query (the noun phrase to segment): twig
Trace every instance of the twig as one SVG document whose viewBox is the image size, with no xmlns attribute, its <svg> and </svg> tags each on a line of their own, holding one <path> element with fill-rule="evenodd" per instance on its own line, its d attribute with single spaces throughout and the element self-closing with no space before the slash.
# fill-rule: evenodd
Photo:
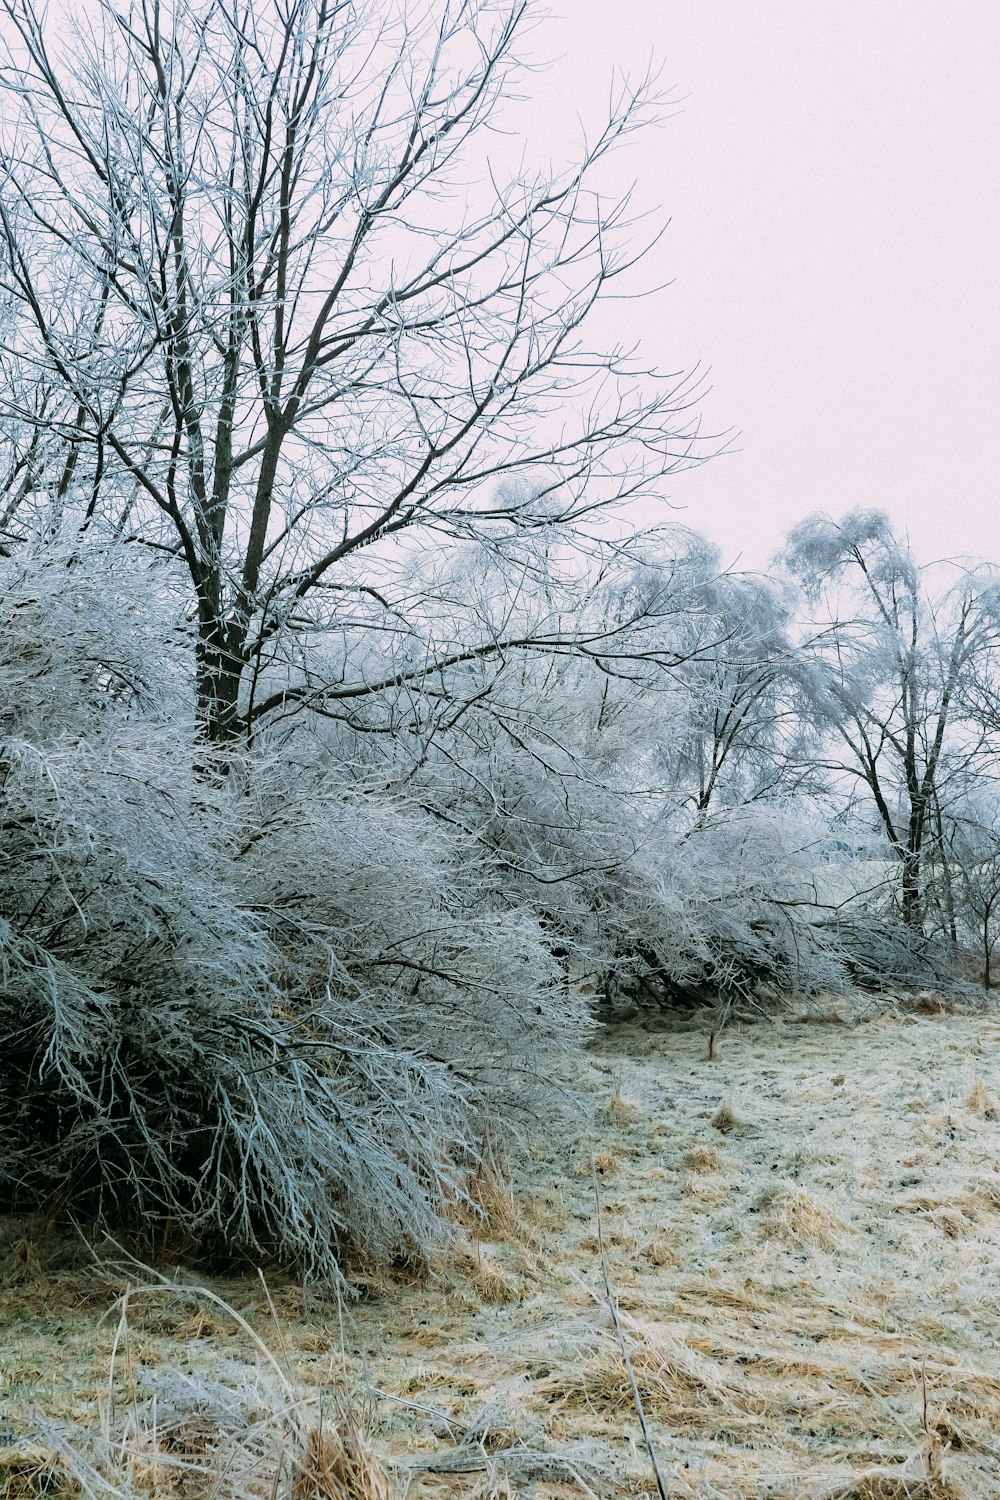
<svg viewBox="0 0 1000 1500">
<path fill-rule="evenodd" d="M 616 1303 L 607 1266 L 603 1236 L 602 1209 L 596 1167 L 592 1160 L 592 1174 L 597 1216 L 597 1227 L 600 1262 L 606 1292 L 607 1302 L 618 1341 L 621 1355 L 628 1377 L 633 1400 L 657 1485 L 660 1500 L 669 1500 L 653 1440 L 644 1409 Z"/>
<path fill-rule="evenodd" d="M 282 1329 L 272 1297 L 262 1268 L 258 1266 L 258 1275 L 263 1288 L 267 1303 L 275 1329 L 279 1347 L 281 1352 L 289 1382 L 294 1378 Z"/>
</svg>

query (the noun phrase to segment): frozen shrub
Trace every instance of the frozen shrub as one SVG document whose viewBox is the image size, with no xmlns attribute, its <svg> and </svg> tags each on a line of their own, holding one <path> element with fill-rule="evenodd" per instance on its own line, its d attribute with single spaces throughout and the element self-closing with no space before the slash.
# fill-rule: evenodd
<svg viewBox="0 0 1000 1500">
<path fill-rule="evenodd" d="M 62 1205 L 155 1235 L 169 1226 L 190 1241 L 275 1249 L 306 1271 L 332 1275 L 345 1242 L 382 1256 L 429 1249 L 440 1231 L 440 1210 L 463 1164 L 474 1162 L 484 1109 L 501 1110 L 512 1074 L 526 1086 L 548 1044 L 579 1029 L 579 1011 L 550 1003 L 556 973 L 533 914 L 502 898 L 478 854 L 415 807 L 338 782 L 335 767 L 293 753 L 248 755 L 215 772 L 193 733 L 185 658 L 187 642 L 165 572 L 114 546 L 75 552 L 53 545 L 3 563 L 0 581 L 0 770 L 4 799 L 1 852 L 9 876 L 0 895 L 1 1193 L 14 1206 Z"/>
</svg>

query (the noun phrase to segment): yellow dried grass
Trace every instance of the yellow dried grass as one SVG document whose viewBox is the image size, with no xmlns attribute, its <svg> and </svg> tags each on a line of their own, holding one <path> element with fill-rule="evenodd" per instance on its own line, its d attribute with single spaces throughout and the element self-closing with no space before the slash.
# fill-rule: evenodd
<svg viewBox="0 0 1000 1500">
<path fill-rule="evenodd" d="M 473 1283 L 482 1302 L 492 1306 L 503 1306 L 510 1305 L 520 1300 L 522 1293 L 522 1287 L 513 1281 L 500 1264 L 489 1257 L 481 1256 L 472 1277 Z"/>
<path fill-rule="evenodd" d="M 58 1456 L 44 1449 L 29 1446 L 13 1448 L 0 1453 L 0 1500 L 68 1500 L 74 1500 L 82 1493 L 79 1484 L 66 1470 Z"/>
<path fill-rule="evenodd" d="M 618 1128 L 624 1129 L 639 1120 L 643 1113 L 639 1105 L 622 1094 L 621 1090 L 617 1088 L 608 1105 L 606 1113 L 609 1122 Z"/>
<path fill-rule="evenodd" d="M 477 1212 L 472 1217 L 470 1227 L 481 1230 L 484 1224 L 496 1238 L 518 1242 L 530 1237 L 518 1208 L 509 1178 L 492 1168 L 484 1168 L 472 1178 L 469 1184 L 469 1195 Z"/>
<path fill-rule="evenodd" d="M 721 1133 L 728 1134 L 739 1128 L 742 1123 L 733 1106 L 729 1101 L 722 1101 L 711 1118 L 711 1125 Z"/>
<path fill-rule="evenodd" d="M 745 1284 L 730 1284 L 706 1281 L 690 1289 L 693 1295 L 710 1306 L 726 1309 L 757 1312 L 769 1310 L 770 1304 Z"/>
<path fill-rule="evenodd" d="M 984 1081 L 981 1077 L 977 1077 L 966 1100 L 966 1107 L 969 1112 L 989 1120 L 995 1120 L 997 1116 L 997 1110 L 986 1089 Z"/>
<path fill-rule="evenodd" d="M 705 1172 L 721 1172 L 723 1168 L 723 1160 L 719 1153 L 711 1148 L 698 1145 L 689 1149 L 682 1158 L 682 1164 L 690 1170 Z"/>
<path fill-rule="evenodd" d="M 644 1258 L 655 1268 L 679 1265 L 677 1253 L 670 1238 L 663 1234 L 658 1234 L 643 1247 L 642 1253 Z"/>
<path fill-rule="evenodd" d="M 761 1224 L 762 1233 L 791 1244 L 812 1247 L 831 1252 L 846 1247 L 854 1235 L 854 1230 L 814 1193 L 787 1178 L 771 1186 L 760 1197 L 759 1204 L 765 1211 Z"/>
<path fill-rule="evenodd" d="M 334 1422 L 312 1428 L 304 1435 L 301 1452 L 296 1460 L 296 1471 L 292 1489 L 292 1500 L 389 1500 L 389 1482 L 385 1470 L 373 1453 L 358 1422 L 350 1412 L 342 1412 Z"/>
<path fill-rule="evenodd" d="M 673 1440 L 692 1461 L 676 1494 L 771 1500 L 1000 1500 L 1000 1487 L 986 1476 L 1000 1423 L 1000 1374 L 991 1375 L 992 1303 L 1000 1241 L 1000 1173 L 994 1172 L 989 1131 L 959 1105 L 970 1091 L 969 1057 L 981 1036 L 971 1022 L 948 1019 L 900 1027 L 860 1027 L 827 1042 L 821 1033 L 732 1033 L 725 1063 L 735 1099 L 755 1128 L 712 1136 L 692 1071 L 697 1037 L 675 1039 L 667 1057 L 651 1056 L 644 1037 L 622 1064 L 622 1091 L 647 1117 L 618 1157 L 606 1117 L 610 1088 L 603 1068 L 593 1076 L 591 1134 L 566 1140 L 582 1170 L 562 1176 L 549 1149 L 526 1170 L 524 1187 L 566 1205 L 556 1242 L 545 1225 L 547 1276 L 534 1258 L 524 1274 L 532 1286 L 531 1312 L 482 1316 L 491 1294 L 471 1296 L 477 1261 L 468 1240 L 459 1276 L 454 1257 L 438 1281 L 385 1284 L 386 1302 L 351 1310 L 366 1349 L 378 1348 L 372 1378 L 404 1399 L 380 1410 L 380 1445 L 408 1456 L 454 1444 L 465 1422 L 464 1401 L 509 1380 L 523 1381 L 524 1404 L 550 1441 L 576 1448 L 584 1438 L 608 1470 L 638 1485 L 638 1463 L 625 1450 L 636 1429 L 627 1377 L 592 1289 L 598 1242 L 582 1236 L 592 1197 L 591 1154 L 599 1150 L 598 1177 L 616 1175 L 606 1194 L 604 1239 L 644 1403 L 667 1452 Z M 308 1328 L 286 1331 L 298 1391 L 325 1378 L 328 1363 L 300 1359 L 313 1342 Z M 496 1239 L 514 1242 L 520 1231 L 504 1214 L 528 1215 L 519 1187 L 516 1204 L 499 1179 L 499 1202 L 485 1206 Z M 921 1370 L 937 1414 L 924 1427 L 940 1439 L 936 1471 L 929 1446 L 918 1454 Z M 480 1268 L 503 1281 L 501 1308 L 513 1292 L 518 1253 L 500 1250 Z M 474 1334 L 474 1388 L 455 1379 L 456 1346 Z M 698 1177 L 727 1194 L 717 1209 L 689 1192 Z M 471 1500 L 476 1479 L 427 1481 Z M 213 1330 L 194 1355 L 207 1371 Z M 648 1122 L 667 1116 L 663 1141 Z M 428 1346 L 426 1372 L 408 1381 Z M 997 1093 L 994 1074 L 985 1072 L 984 1093 Z M 10 1500 L 35 1500 L 35 1493 L 12 1491 Z M 834 1080 L 851 1077 L 850 1097 Z"/>
<path fill-rule="evenodd" d="M 720 1205 L 726 1201 L 730 1193 L 729 1183 L 725 1178 L 717 1174 L 703 1174 L 695 1173 L 684 1183 L 684 1196 L 708 1207 Z"/>
<path fill-rule="evenodd" d="M 642 1401 L 649 1415 L 668 1423 L 673 1430 L 703 1430 L 717 1422 L 721 1413 L 752 1412 L 758 1406 L 752 1392 L 728 1378 L 718 1364 L 689 1346 L 686 1342 L 631 1325 L 625 1331 L 630 1360 Z M 551 1377 L 545 1384 L 547 1398 L 571 1405 L 589 1405 L 618 1414 L 634 1410 L 633 1394 L 625 1365 L 618 1350 L 608 1347 L 575 1363 L 573 1367 Z"/>
</svg>

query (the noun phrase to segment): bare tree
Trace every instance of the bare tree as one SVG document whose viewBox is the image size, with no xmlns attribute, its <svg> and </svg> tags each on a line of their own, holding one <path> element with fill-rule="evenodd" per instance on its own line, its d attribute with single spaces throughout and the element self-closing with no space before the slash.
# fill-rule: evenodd
<svg viewBox="0 0 1000 1500">
<path fill-rule="evenodd" d="M 808 721 L 798 705 L 791 600 L 784 589 L 765 577 L 721 573 L 718 552 L 712 547 L 697 560 L 700 586 L 677 630 L 678 681 L 683 685 L 685 702 L 679 726 L 670 736 L 676 758 L 674 775 L 701 820 L 718 807 L 789 798 L 804 791 L 811 777 Z"/>
<path fill-rule="evenodd" d="M 421 660 L 389 650 L 408 601 L 398 585 L 415 539 L 486 537 L 494 548 L 527 532 L 580 531 L 607 506 L 655 493 L 664 476 L 699 456 L 689 377 L 643 375 L 625 350 L 592 351 L 582 332 L 589 314 L 641 258 L 642 233 L 626 194 L 606 202 L 594 186 L 611 151 L 658 110 L 652 81 L 620 87 L 609 116 L 572 167 L 557 175 L 494 171 L 489 144 L 518 70 L 517 47 L 533 17 L 527 0 L 417 0 L 397 6 L 349 0 L 133 0 L 122 11 L 106 0 L 68 36 L 30 0 L 3 0 L 11 42 L 1 80 L 4 128 L 0 169 L 1 291 L 10 309 L 2 346 L 20 374 L 0 416 L 16 416 L 28 438 L 15 464 L 21 505 L 74 505 L 84 527 L 98 514 L 120 534 L 179 557 L 187 571 L 197 623 L 197 704 L 206 737 L 228 743 L 297 703 L 322 708 L 447 671 L 455 659 L 524 646 L 518 632 L 451 643 Z M 309 647 L 361 612 L 372 628 L 363 671 L 343 653 L 332 676 Z"/>
<path fill-rule="evenodd" d="M 957 931 L 962 939 L 973 944 L 982 964 L 981 976 L 984 988 L 990 990 L 994 979 L 994 958 L 1000 934 L 1000 817 L 995 800 L 973 793 L 956 807 L 942 831 L 949 877 L 948 892 Z"/>
<path fill-rule="evenodd" d="M 984 749 L 984 735 L 963 710 L 963 687 L 976 663 L 997 643 L 999 586 L 992 571 L 957 569 L 946 586 L 935 587 L 935 574 L 917 565 L 882 513 L 858 510 L 836 522 L 825 516 L 813 516 L 791 532 L 785 559 L 818 607 L 812 639 L 801 648 L 802 679 L 810 694 L 813 714 L 828 736 L 825 770 L 861 790 L 872 805 L 897 867 L 900 911 L 907 926 L 923 931 L 925 857 L 936 832 L 935 812 L 959 772 L 963 779 Z"/>
<path fill-rule="evenodd" d="M 734 600 L 755 601 L 761 589 L 719 576 L 714 552 L 703 539 L 677 527 L 651 550 L 645 537 L 616 545 L 603 568 L 582 579 L 553 566 L 519 591 L 492 554 L 468 550 L 453 586 L 461 607 L 486 611 L 502 596 L 531 625 L 532 600 L 541 620 L 574 622 L 574 646 L 469 663 L 447 683 L 433 727 L 427 721 L 429 693 L 414 718 L 391 734 L 375 733 L 374 699 L 360 724 L 343 719 L 322 728 L 337 744 L 332 759 L 367 776 L 382 763 L 395 768 L 402 786 L 444 824 L 458 829 L 486 853 L 509 900 L 537 911 L 554 955 L 600 994 L 638 994 L 647 1000 L 751 997 L 768 985 L 806 991 L 841 983 L 835 946 L 816 926 L 815 821 L 802 807 L 767 806 L 790 801 L 801 777 L 793 765 L 783 797 L 777 769 L 766 786 L 766 727 L 754 721 L 753 698 L 721 759 L 710 816 L 692 802 L 688 748 L 691 726 L 713 720 L 707 685 L 740 681 L 740 669 L 753 646 L 763 676 L 770 661 L 762 636 Z M 428 590 L 439 603 L 449 593 L 443 577 Z"/>
</svg>

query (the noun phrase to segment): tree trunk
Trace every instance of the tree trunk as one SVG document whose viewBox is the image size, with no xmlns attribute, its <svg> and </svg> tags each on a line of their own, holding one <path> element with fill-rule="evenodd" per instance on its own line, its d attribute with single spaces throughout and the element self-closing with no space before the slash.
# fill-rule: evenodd
<svg viewBox="0 0 1000 1500">
<path fill-rule="evenodd" d="M 939 802 L 935 794 L 934 801 L 935 825 L 936 840 L 941 867 L 943 908 L 950 940 L 954 947 L 958 947 L 958 927 L 950 861 L 948 857 L 943 818 Z"/>
<path fill-rule="evenodd" d="M 984 955 L 983 988 L 989 992 L 991 986 L 991 965 L 993 944 L 989 934 L 989 917 L 984 920 L 983 929 Z"/>
<path fill-rule="evenodd" d="M 241 682 L 245 665 L 240 643 L 232 639 L 233 634 L 218 619 L 201 623 L 196 649 L 197 715 L 202 736 L 212 745 L 230 745 L 238 738 L 243 728 L 239 704 Z"/>
<path fill-rule="evenodd" d="M 923 934 L 923 916 L 921 894 L 921 856 L 919 848 L 906 850 L 903 856 L 902 875 L 902 913 L 904 923 L 914 931 Z"/>
</svg>

